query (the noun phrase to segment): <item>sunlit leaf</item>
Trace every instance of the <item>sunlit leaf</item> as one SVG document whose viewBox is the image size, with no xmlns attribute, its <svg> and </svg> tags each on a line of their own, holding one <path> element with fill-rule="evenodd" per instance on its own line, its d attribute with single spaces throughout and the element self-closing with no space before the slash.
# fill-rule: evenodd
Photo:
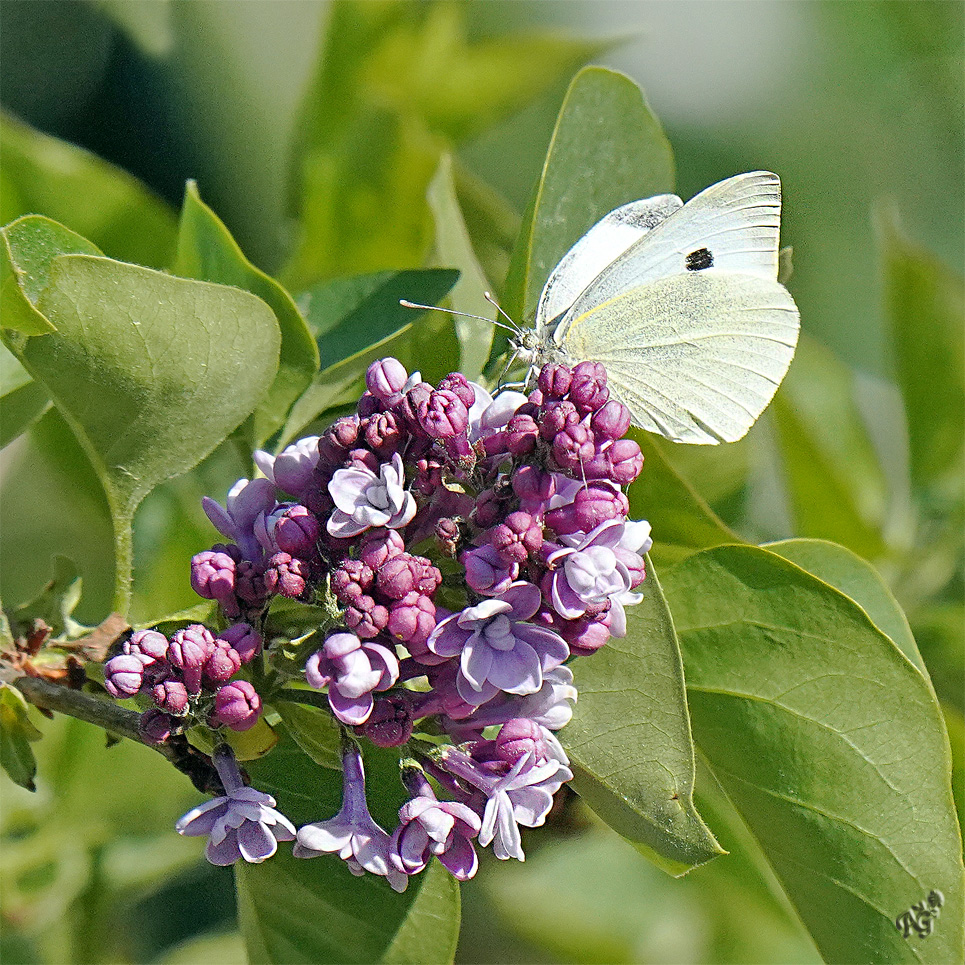
<svg viewBox="0 0 965 965">
<path fill-rule="evenodd" d="M 642 587 L 644 602 L 627 610 L 627 636 L 622 639 L 612 638 L 600 651 L 573 664 L 579 696 L 572 721 L 559 734 L 573 764 L 575 788 L 596 813 L 665 871 L 678 876 L 723 852 L 697 812 L 692 801 L 695 763 L 679 651 L 671 617 L 652 566 Z"/>
<path fill-rule="evenodd" d="M 30 743 L 40 739 L 42 735 L 28 718 L 27 705 L 22 695 L 14 688 L 0 681 L 0 765 L 14 783 L 31 791 L 37 790 L 34 783 L 37 767 Z"/>
<path fill-rule="evenodd" d="M 625 76 L 603 68 L 589 66 L 574 78 L 564 100 L 541 174 L 530 203 L 513 255 L 503 301 L 508 314 L 520 322 L 532 317 L 542 288 L 551 270 L 571 246 L 605 214 L 624 203 L 673 190 L 674 166 L 670 145 L 638 86 Z"/>
<path fill-rule="evenodd" d="M 186 188 L 178 238 L 177 255 L 171 270 L 175 275 L 236 287 L 248 291 L 262 299 L 274 312 L 282 335 L 278 369 L 270 390 L 253 414 L 250 432 L 252 448 L 260 447 L 269 436 L 283 424 L 291 405 L 308 385 L 319 366 L 318 349 L 309 329 L 288 292 L 277 282 L 249 262 L 225 226 L 210 208 L 202 202 L 195 182 L 189 182 Z"/>
<path fill-rule="evenodd" d="M 963 883 L 960 836 L 951 793 L 948 739 L 939 707 L 924 678 L 895 646 L 848 597 L 773 553 L 749 546 L 729 546 L 697 553 L 665 574 L 665 584 L 683 649 L 691 717 L 698 747 L 760 845 L 826 961 L 951 961 L 962 957 Z M 894 920 L 936 888 L 946 897 L 940 923 L 926 942 L 901 937 Z"/>
<path fill-rule="evenodd" d="M 131 553 L 130 522 L 137 504 L 158 483 L 192 468 L 250 413 L 274 378 L 280 339 L 274 313 L 258 298 L 233 288 L 182 279 L 100 257 L 62 255 L 51 261 L 48 281 L 37 299 L 37 308 L 58 331 L 8 343 L 33 378 L 42 381 L 88 453 L 104 485 L 114 515 L 118 573 L 116 610 L 124 611 L 129 601 Z"/>
</svg>

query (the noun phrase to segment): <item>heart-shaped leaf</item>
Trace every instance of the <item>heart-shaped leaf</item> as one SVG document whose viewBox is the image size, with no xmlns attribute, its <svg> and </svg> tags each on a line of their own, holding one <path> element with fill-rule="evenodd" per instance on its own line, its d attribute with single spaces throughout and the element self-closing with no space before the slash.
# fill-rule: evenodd
<svg viewBox="0 0 965 965">
<path fill-rule="evenodd" d="M 692 556 L 666 573 L 665 584 L 684 652 L 689 702 L 697 745 L 762 848 L 775 873 L 827 961 L 947 962 L 961 960 L 963 947 L 963 877 L 960 836 L 951 792 L 949 744 L 939 706 L 923 676 L 850 598 L 770 551 L 747 546 L 722 546 Z M 903 936 L 895 921 L 937 889 L 945 903 L 928 939 Z"/>
</svg>

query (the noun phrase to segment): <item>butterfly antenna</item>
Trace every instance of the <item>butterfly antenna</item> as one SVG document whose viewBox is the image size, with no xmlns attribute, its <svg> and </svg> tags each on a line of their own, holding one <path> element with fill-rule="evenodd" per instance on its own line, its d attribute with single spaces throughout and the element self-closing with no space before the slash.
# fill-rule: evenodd
<svg viewBox="0 0 965 965">
<path fill-rule="evenodd" d="M 515 321 L 503 310 L 490 291 L 485 291 L 483 297 L 496 308 L 497 312 L 504 317 L 509 324 L 511 330 L 518 334 L 520 331 L 519 327 Z M 507 326 L 501 326 L 505 328 Z"/>
<path fill-rule="evenodd" d="M 445 308 L 417 303 L 412 302 L 406 299 L 400 299 L 399 304 L 404 307 L 408 308 L 431 311 L 439 311 L 454 315 L 471 318 L 483 321 L 511 331 L 515 334 L 519 331 L 515 327 L 510 328 L 501 322 L 487 318 L 483 316 L 454 310 L 449 308 Z"/>
</svg>

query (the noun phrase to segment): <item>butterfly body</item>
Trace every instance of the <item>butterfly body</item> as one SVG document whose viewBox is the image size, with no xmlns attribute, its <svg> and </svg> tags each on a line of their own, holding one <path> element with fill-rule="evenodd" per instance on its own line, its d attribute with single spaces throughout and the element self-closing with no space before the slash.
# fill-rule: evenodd
<svg viewBox="0 0 965 965">
<path fill-rule="evenodd" d="M 708 445 L 743 437 L 769 402 L 791 362 L 799 330 L 799 313 L 788 291 L 777 281 L 780 215 L 780 180 L 769 172 L 751 172 L 715 184 L 686 203 L 671 194 L 632 202 L 608 214 L 574 245 L 551 274 L 538 302 L 535 330 L 521 334 L 513 343 L 519 355 L 533 363 L 596 361 L 606 366 L 611 393 L 629 408 L 634 424 L 676 441 Z"/>
</svg>

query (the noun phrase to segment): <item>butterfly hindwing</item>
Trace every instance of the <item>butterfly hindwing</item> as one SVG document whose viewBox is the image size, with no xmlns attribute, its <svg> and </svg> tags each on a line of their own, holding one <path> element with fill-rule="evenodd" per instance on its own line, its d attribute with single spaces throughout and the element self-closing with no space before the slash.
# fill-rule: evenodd
<svg viewBox="0 0 965 965">
<path fill-rule="evenodd" d="M 703 444 L 734 441 L 742 437 L 769 403 L 788 368 L 796 345 L 799 327 L 798 310 L 786 289 L 775 281 L 750 274 L 700 271 L 674 275 L 624 291 L 572 319 L 563 348 L 571 362 L 590 359 L 605 365 L 613 395 L 629 407 L 634 424 L 680 442 Z"/>
</svg>

